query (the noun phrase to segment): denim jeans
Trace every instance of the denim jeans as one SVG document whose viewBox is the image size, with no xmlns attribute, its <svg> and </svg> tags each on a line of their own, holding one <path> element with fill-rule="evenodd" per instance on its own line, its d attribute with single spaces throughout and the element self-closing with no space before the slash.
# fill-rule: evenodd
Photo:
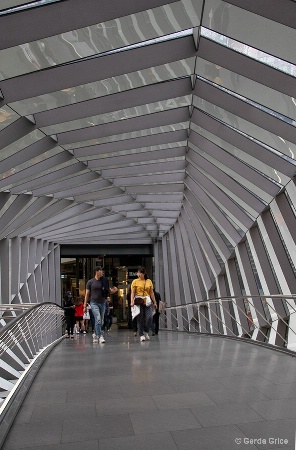
<svg viewBox="0 0 296 450">
<path fill-rule="evenodd" d="M 94 316 L 95 328 L 95 335 L 99 338 L 102 334 L 103 327 L 104 321 L 105 307 L 105 303 L 101 304 L 90 302 L 91 309 Z"/>
</svg>

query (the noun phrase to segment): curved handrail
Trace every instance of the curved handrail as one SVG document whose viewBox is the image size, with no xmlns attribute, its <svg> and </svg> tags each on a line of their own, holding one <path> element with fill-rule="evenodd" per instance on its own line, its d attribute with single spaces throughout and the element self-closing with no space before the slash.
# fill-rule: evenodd
<svg viewBox="0 0 296 450">
<path fill-rule="evenodd" d="M 50 302 L 36 304 L 0 305 L 0 311 L 20 312 L 16 317 L 12 316 L 2 316 L 2 320 L 9 319 L 8 323 L 4 325 L 0 332 L 0 365 L 1 369 L 0 386 L 0 416 L 1 414 L 2 406 L 9 395 L 25 371 L 28 366 L 43 349 L 49 346 L 62 336 L 62 326 L 64 319 L 64 310 L 57 304 Z"/>
<path fill-rule="evenodd" d="M 275 346 L 296 348 L 296 320 L 291 318 L 296 312 L 295 304 L 291 304 L 296 300 L 296 294 L 264 294 L 260 295 L 226 296 L 197 301 L 175 306 L 171 305 L 166 308 L 167 313 L 161 325 L 166 329 L 174 329 L 211 334 L 225 335 L 229 337 L 247 337 L 257 341 L 264 342 Z M 255 299 L 265 300 L 265 304 L 263 310 L 258 310 L 254 303 Z M 278 300 L 284 301 L 285 315 L 281 315 L 278 311 L 277 304 Z M 183 315 L 182 310 L 190 308 L 190 307 L 198 311 L 189 318 L 189 314 Z M 207 314 L 202 308 L 202 306 L 209 306 L 209 311 Z M 211 304 L 216 304 L 217 311 L 211 307 Z M 230 301 L 232 305 L 232 311 L 228 306 Z M 236 331 L 241 329 L 241 335 Z M 227 316 L 230 318 L 231 326 L 229 320 L 227 321 Z M 191 325 L 193 320 L 196 325 Z M 178 325 L 181 319 L 182 324 Z M 176 312 L 181 309 L 181 313 Z"/>
<path fill-rule="evenodd" d="M 51 302 L 45 302 L 43 303 L 38 303 L 34 304 L 30 303 L 16 304 L 0 304 L 0 313 L 2 312 L 22 310 L 24 312 L 22 312 L 16 316 L 8 316 L 6 315 L 0 318 L 3 320 L 9 319 L 9 322 L 1 328 L 0 329 L 0 340 L 2 335 L 8 331 L 9 327 L 10 328 L 19 320 L 27 314 L 30 310 L 33 311 L 33 310 L 38 308 L 42 305 L 54 305 L 61 309 L 62 312 L 63 310 L 64 309 L 55 303 Z"/>
</svg>

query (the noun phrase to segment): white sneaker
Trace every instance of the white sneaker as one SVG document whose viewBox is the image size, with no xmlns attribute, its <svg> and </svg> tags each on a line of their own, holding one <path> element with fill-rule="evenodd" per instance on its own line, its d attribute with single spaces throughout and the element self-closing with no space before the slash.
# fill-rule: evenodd
<svg viewBox="0 0 296 450">
<path fill-rule="evenodd" d="M 148 334 L 149 333 L 144 332 L 144 335 L 146 340 L 150 340 L 150 338 Z"/>
<path fill-rule="evenodd" d="M 94 342 L 98 342 L 98 337 L 94 334 L 92 335 L 93 339 Z"/>
<path fill-rule="evenodd" d="M 76 329 L 75 333 L 76 331 L 76 334 L 80 334 L 80 331 Z"/>
<path fill-rule="evenodd" d="M 105 340 L 103 336 L 102 335 L 99 339 L 99 343 L 105 343 Z"/>
<path fill-rule="evenodd" d="M 141 336 L 140 339 L 141 342 L 145 341 L 145 339 L 146 341 L 145 336 Z"/>
</svg>

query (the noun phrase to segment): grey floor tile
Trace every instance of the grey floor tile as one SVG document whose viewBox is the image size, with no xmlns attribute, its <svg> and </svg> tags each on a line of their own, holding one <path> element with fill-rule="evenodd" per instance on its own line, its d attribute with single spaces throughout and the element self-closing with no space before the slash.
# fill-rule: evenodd
<svg viewBox="0 0 296 450">
<path fill-rule="evenodd" d="M 31 389 L 25 399 L 25 404 L 32 403 L 36 404 L 34 405 L 46 404 L 65 403 L 67 398 L 67 390 L 52 390 L 48 396 L 48 392 L 42 391 L 33 391 L 32 393 Z"/>
<path fill-rule="evenodd" d="M 261 386 L 260 391 L 256 390 L 257 386 L 256 387 L 250 386 L 239 388 L 227 388 L 216 390 L 206 391 L 206 393 L 216 404 L 227 403 L 245 403 L 249 401 L 268 400 L 269 398 L 261 392 Z"/>
<path fill-rule="evenodd" d="M 110 416 L 103 416 L 95 417 L 90 414 L 89 415 L 79 416 L 75 419 L 71 420 L 65 420 L 63 424 L 62 443 L 71 442 L 81 442 L 82 448 L 84 440 L 94 440 L 106 438 L 107 435 L 109 438 L 130 436 L 134 434 L 130 419 L 128 415 L 113 415 L 111 420 Z"/>
<path fill-rule="evenodd" d="M 158 409 L 162 410 L 167 409 L 177 409 L 184 408 L 201 407 L 205 405 L 214 405 L 214 403 L 205 393 L 201 392 L 190 392 L 186 393 L 179 393 L 163 395 L 156 395 L 152 397 Z"/>
<path fill-rule="evenodd" d="M 259 423 L 251 423 L 239 424 L 238 426 L 247 437 L 255 439 L 260 439 L 262 440 L 260 445 L 256 445 L 261 449 L 269 449 L 280 448 L 285 449 L 291 446 L 295 450 L 295 419 L 284 419 L 286 420 L 267 421 Z M 275 439 L 287 440 L 287 443 L 280 443 Z M 263 438 L 267 442 L 265 443 L 263 442 Z"/>
<path fill-rule="evenodd" d="M 227 387 L 231 387 L 236 386 L 240 387 L 247 386 L 266 385 L 270 385 L 274 384 L 262 376 L 258 374 L 248 374 L 250 375 L 240 376 L 231 376 L 223 378 L 217 378 L 219 382 L 220 382 Z"/>
<path fill-rule="evenodd" d="M 171 434 L 179 450 L 241 450 L 239 449 L 248 450 L 255 450 L 259 449 L 255 445 L 243 444 L 243 439 L 246 437 L 240 429 L 234 425 L 229 425 L 229 426 L 205 428 L 182 431 L 173 431 Z"/>
<path fill-rule="evenodd" d="M 97 415 L 104 415 L 125 414 L 138 412 L 149 411 L 157 410 L 156 404 L 151 397 L 140 397 L 136 396 L 134 397 L 118 399 L 110 399 L 103 401 L 101 400 L 96 402 L 96 409 Z"/>
<path fill-rule="evenodd" d="M 3 450 L 15 450 L 33 446 L 55 444 L 61 443 L 62 429 L 62 424 L 56 421 L 48 423 L 49 422 L 40 423 L 20 424 L 14 425 L 7 438 L 4 445 Z"/>
<path fill-rule="evenodd" d="M 19 411 L 13 423 L 14 424 L 22 424 L 29 423 L 31 419 L 32 415 L 34 411 L 35 405 L 34 403 L 29 403 L 27 404 L 24 402 Z"/>
<path fill-rule="evenodd" d="M 282 384 L 287 383 L 291 384 L 292 383 L 296 383 L 296 364 L 294 368 L 295 369 L 288 371 L 286 370 L 278 373 L 274 372 L 270 373 L 266 373 L 262 376 L 266 379 L 270 381 L 275 384 Z"/>
<path fill-rule="evenodd" d="M 179 450 L 175 443 L 171 435 L 167 432 L 168 433 L 158 433 L 146 435 L 140 435 L 121 438 L 103 439 L 99 441 L 99 449 L 102 450 L 158 450 Z"/>
<path fill-rule="evenodd" d="M 264 419 L 250 407 L 245 404 L 240 404 L 233 403 L 229 404 L 217 405 L 211 406 L 207 406 L 199 408 L 191 408 L 191 410 L 198 420 L 203 427 L 211 427 L 225 425 L 236 424 L 248 422 L 264 421 Z"/>
<path fill-rule="evenodd" d="M 31 422 L 41 422 L 53 420 L 60 420 L 73 418 L 73 419 L 77 418 L 78 413 L 80 417 L 89 416 L 96 416 L 95 406 L 95 402 L 80 402 L 78 403 L 65 403 L 57 405 L 53 404 L 45 405 L 36 405 L 33 413 L 31 418 Z M 75 393 L 73 390 L 73 396 Z"/>
<path fill-rule="evenodd" d="M 289 429 L 294 431 L 296 415 L 296 395 L 295 360 L 289 356 L 241 342 L 183 333 L 161 332 L 157 339 L 141 345 L 138 338 L 134 339 L 130 331 L 115 332 L 115 328 L 107 339 L 106 346 L 93 345 L 91 335 L 76 337 L 75 342 L 64 341 L 53 350 L 38 373 L 16 419 L 6 442 L 10 450 L 26 449 L 39 450 L 93 450 L 112 449 L 153 448 L 206 449 L 225 450 L 255 448 L 246 444 L 242 447 L 235 443 L 235 438 L 256 436 L 262 430 L 267 432 Z M 271 445 L 272 450 L 282 446 Z"/>
<path fill-rule="evenodd" d="M 218 381 L 214 379 L 213 380 L 209 379 L 209 380 L 206 379 L 202 381 L 201 382 L 197 375 L 197 380 L 190 379 L 183 382 L 182 383 L 178 382 L 170 382 L 170 384 L 176 392 L 181 393 L 192 392 L 197 391 L 195 392 L 201 391 L 203 392 L 209 390 L 224 390 L 225 386 L 221 383 Z"/>
<path fill-rule="evenodd" d="M 296 398 L 296 383 L 287 384 L 289 383 L 285 384 L 280 385 L 280 384 L 269 386 L 270 385 L 260 386 L 256 386 L 255 388 L 258 392 L 263 394 L 269 399 L 277 399 L 292 398 Z"/>
<path fill-rule="evenodd" d="M 82 450 L 82 446 L 81 442 L 72 442 L 70 443 L 60 444 L 44 445 L 32 446 L 24 448 L 23 450 Z M 99 442 L 98 440 L 94 440 L 88 441 L 87 440 L 83 442 L 83 450 L 100 450 L 99 447 Z"/>
<path fill-rule="evenodd" d="M 120 386 L 111 386 L 109 390 L 109 385 L 107 390 L 103 390 L 101 389 L 93 390 L 90 388 L 84 388 L 80 390 L 76 390 L 73 392 L 72 390 L 68 391 L 67 398 L 67 403 L 94 402 L 112 399 L 123 398 L 122 390 Z"/>
<path fill-rule="evenodd" d="M 279 400 L 274 400 L 255 402 L 247 402 L 251 407 L 263 417 L 267 420 L 277 420 L 289 418 L 296 418 L 296 399 L 281 399 Z"/>
<path fill-rule="evenodd" d="M 159 432 L 197 428 L 201 427 L 201 426 L 193 414 L 187 409 L 175 409 L 173 410 L 165 410 L 134 414 L 130 414 L 132 424 L 135 434 L 157 433 Z"/>
<path fill-rule="evenodd" d="M 136 397 L 156 395 L 161 393 L 166 394 L 174 393 L 175 391 L 172 386 L 168 383 L 161 383 L 157 382 L 153 383 L 149 382 L 150 383 L 143 383 L 135 385 L 131 384 L 126 384 L 122 385 L 122 391 L 124 397 Z"/>
</svg>

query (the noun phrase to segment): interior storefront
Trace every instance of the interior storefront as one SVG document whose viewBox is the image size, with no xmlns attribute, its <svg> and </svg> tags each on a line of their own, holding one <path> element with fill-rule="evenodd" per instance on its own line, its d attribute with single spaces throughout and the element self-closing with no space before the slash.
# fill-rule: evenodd
<svg viewBox="0 0 296 450">
<path fill-rule="evenodd" d="M 118 255 L 120 256 L 76 257 L 61 257 L 61 291 L 62 299 L 67 291 L 71 291 L 74 298 L 80 297 L 84 299 L 86 286 L 87 281 L 94 276 L 94 269 L 98 264 L 104 268 L 104 274 L 109 280 L 110 286 L 118 286 L 118 293 L 111 295 L 111 300 L 113 304 L 113 323 L 121 323 L 128 322 L 129 316 L 129 312 L 127 294 L 133 279 L 137 278 L 137 270 L 138 266 L 143 265 L 147 268 L 148 275 L 153 279 L 153 256 L 148 256 L 134 255 L 130 256 L 126 255 Z"/>
</svg>

